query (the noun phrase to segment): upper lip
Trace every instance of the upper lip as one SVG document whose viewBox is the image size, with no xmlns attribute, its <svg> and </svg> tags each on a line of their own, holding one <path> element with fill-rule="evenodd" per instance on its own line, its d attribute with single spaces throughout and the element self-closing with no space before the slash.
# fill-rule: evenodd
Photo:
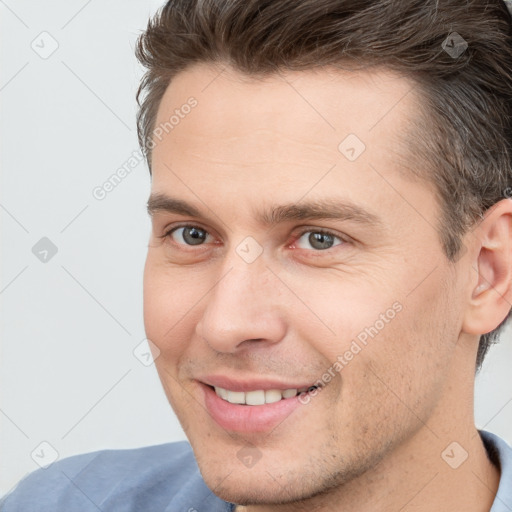
<svg viewBox="0 0 512 512">
<path fill-rule="evenodd" d="M 205 384 L 214 387 L 218 387 L 232 391 L 240 391 L 267 390 L 276 389 L 280 390 L 309 388 L 315 385 L 315 382 L 284 382 L 276 379 L 254 378 L 250 378 L 238 379 L 229 377 L 225 375 L 208 375 L 195 379 Z"/>
</svg>

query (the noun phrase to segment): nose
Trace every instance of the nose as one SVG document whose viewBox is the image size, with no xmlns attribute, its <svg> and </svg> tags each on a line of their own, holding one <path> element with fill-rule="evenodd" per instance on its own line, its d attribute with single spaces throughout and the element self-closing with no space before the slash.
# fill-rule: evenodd
<svg viewBox="0 0 512 512">
<path fill-rule="evenodd" d="M 286 327 L 283 311 L 279 304 L 280 294 L 277 289 L 279 281 L 267 267 L 262 257 L 251 263 L 246 263 L 235 254 L 224 266 L 221 276 L 205 298 L 204 312 L 196 327 L 196 333 L 215 351 L 225 353 L 235 353 L 256 343 L 269 345 L 277 343 L 285 337 Z"/>
</svg>

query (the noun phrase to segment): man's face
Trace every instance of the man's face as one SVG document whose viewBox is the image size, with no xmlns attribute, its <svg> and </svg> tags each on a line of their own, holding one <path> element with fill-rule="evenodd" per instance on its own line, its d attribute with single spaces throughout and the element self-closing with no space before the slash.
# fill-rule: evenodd
<svg viewBox="0 0 512 512">
<path fill-rule="evenodd" d="M 167 395 L 191 443 L 206 483 L 222 498 L 239 503 L 276 502 L 303 499 L 352 480 L 425 433 L 425 424 L 438 414 L 462 320 L 461 288 L 458 276 L 443 254 L 436 229 L 439 209 L 431 186 L 411 179 L 400 168 L 398 139 L 408 131 L 407 119 L 417 111 L 411 82 L 384 72 L 294 72 L 254 81 L 231 71 L 199 65 L 180 74 L 168 88 L 159 109 L 156 129 L 175 115 L 175 119 L 159 130 L 153 154 L 152 193 L 186 202 L 197 211 L 164 209 L 165 202 L 155 202 L 144 284 L 144 315 L 147 336 L 160 351 L 155 363 Z M 328 206 L 337 212 L 318 216 L 316 212 Z M 296 394 L 314 385 L 321 386 L 307 393 Z M 233 403 L 245 400 L 256 405 Z"/>
</svg>

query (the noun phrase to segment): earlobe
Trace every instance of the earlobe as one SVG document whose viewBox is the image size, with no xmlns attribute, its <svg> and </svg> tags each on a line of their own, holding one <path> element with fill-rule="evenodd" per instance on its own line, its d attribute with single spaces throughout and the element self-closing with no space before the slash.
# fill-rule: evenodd
<svg viewBox="0 0 512 512">
<path fill-rule="evenodd" d="M 463 331 L 467 333 L 479 335 L 488 333 L 496 328 L 508 314 L 511 308 L 512 298 L 512 201 L 504 199 L 487 211 L 484 219 L 470 235 L 471 242 L 478 245 L 475 258 L 472 263 L 473 271 L 477 273 L 476 283 L 472 280 L 474 284 L 464 318 Z"/>
</svg>

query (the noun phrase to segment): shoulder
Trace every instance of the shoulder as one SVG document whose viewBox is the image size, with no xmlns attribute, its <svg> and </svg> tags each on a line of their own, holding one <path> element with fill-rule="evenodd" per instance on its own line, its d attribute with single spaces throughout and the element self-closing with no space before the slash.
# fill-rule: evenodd
<svg viewBox="0 0 512 512">
<path fill-rule="evenodd" d="M 0 511 L 5 512 L 54 512 L 71 510 L 75 512 L 104 510 L 130 512 L 150 510 L 155 512 L 177 510 L 202 509 L 207 502 L 209 509 L 222 512 L 231 510 L 230 506 L 213 495 L 204 482 L 200 474 L 191 447 L 187 441 L 127 450 L 106 450 L 70 457 L 57 462 L 46 469 L 40 469 L 32 473 L 20 482 L 15 489 L 0 502 Z"/>
<path fill-rule="evenodd" d="M 486 448 L 489 458 L 500 470 L 500 480 L 498 490 L 491 512 L 503 512 L 512 510 L 512 448 L 508 445 L 506 441 L 494 434 L 486 431 L 480 431 L 480 435 Z"/>
</svg>

